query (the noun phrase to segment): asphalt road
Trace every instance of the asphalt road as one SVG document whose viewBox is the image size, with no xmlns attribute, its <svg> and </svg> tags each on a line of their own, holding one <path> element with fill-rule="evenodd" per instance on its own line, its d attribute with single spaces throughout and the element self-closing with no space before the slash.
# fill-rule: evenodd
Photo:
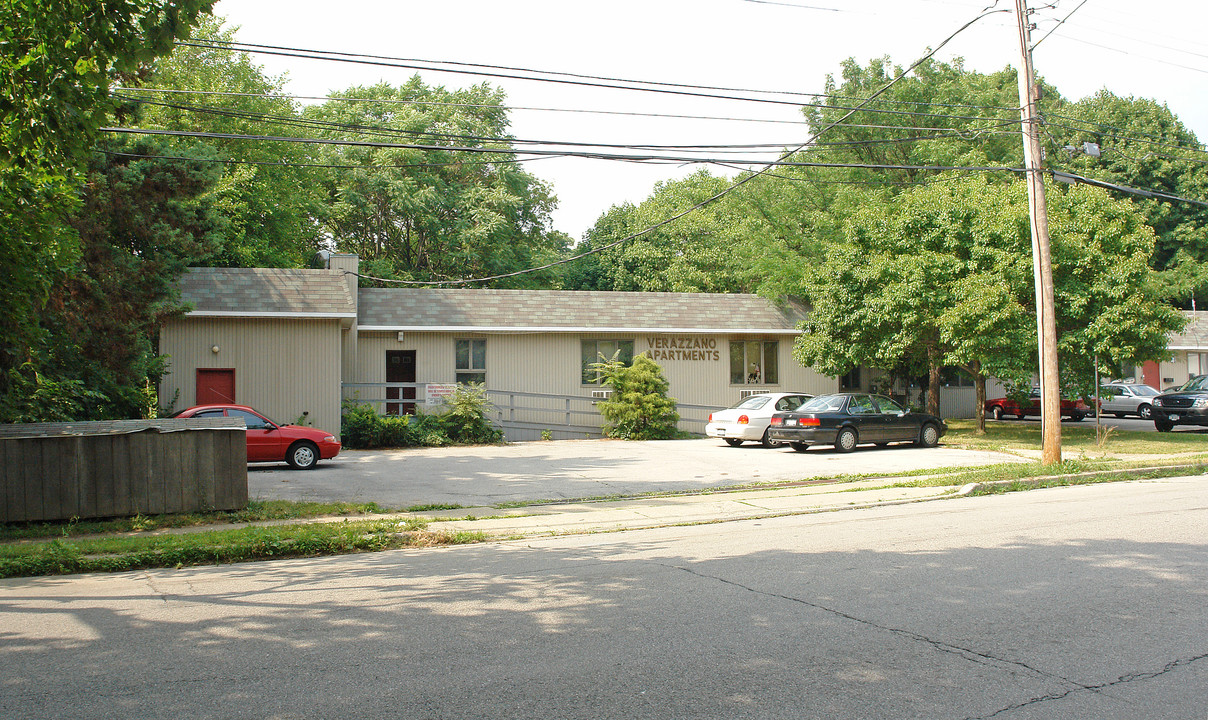
<svg viewBox="0 0 1208 720">
<path fill-rule="evenodd" d="M 675 490 L 691 490 L 763 482 L 790 481 L 849 473 L 898 473 L 909 470 L 1019 462 L 1021 458 L 1007 454 L 939 447 L 930 449 L 898 444 L 883 449 L 867 445 L 848 455 L 823 446 L 801 454 L 788 449 L 766 449 L 754 443 L 732 448 L 715 439 L 639 442 L 608 440 L 574 440 L 483 446 L 345 452 L 307 472 L 292 471 L 282 464 L 249 467 L 249 494 L 254 499 L 375 502 L 394 509 L 435 503 L 474 507 L 529 500 L 572 499 Z"/>
<path fill-rule="evenodd" d="M 103 575 L 0 581 L 0 718 L 448 718 L 752 718 L 1099 719 L 1204 718 L 1208 692 L 1208 482 L 1200 477 L 1085 486 L 774 519 L 328 558 Z"/>
</svg>

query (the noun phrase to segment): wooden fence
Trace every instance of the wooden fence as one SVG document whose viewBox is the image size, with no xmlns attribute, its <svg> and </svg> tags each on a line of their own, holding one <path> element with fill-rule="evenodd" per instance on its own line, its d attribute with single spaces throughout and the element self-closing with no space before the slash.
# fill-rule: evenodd
<svg viewBox="0 0 1208 720">
<path fill-rule="evenodd" d="M 248 500 L 245 427 L 240 418 L 209 418 L 10 425 L 0 426 L 0 522 L 60 520 L 244 508 Z"/>
</svg>

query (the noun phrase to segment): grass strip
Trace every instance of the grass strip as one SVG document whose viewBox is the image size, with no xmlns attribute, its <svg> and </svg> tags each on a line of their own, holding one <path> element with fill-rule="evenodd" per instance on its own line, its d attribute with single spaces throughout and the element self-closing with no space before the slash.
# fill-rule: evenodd
<svg viewBox="0 0 1208 720">
<path fill-rule="evenodd" d="M 1171 477 L 1208 474 L 1208 464 L 1201 462 L 1190 467 L 1183 465 L 1164 467 L 1156 467 L 1116 468 L 1092 471 L 1075 474 L 1053 474 L 1050 467 L 1043 475 L 1014 479 L 982 480 L 974 481 L 978 485 L 968 496 L 992 495 L 1036 489 L 1152 479 Z"/>
<path fill-rule="evenodd" d="M 345 502 L 327 503 L 278 500 L 261 501 L 253 499 L 244 510 L 184 513 L 160 515 L 136 515 L 132 517 L 97 520 L 20 523 L 0 525 L 0 542 L 27 539 L 70 537 L 108 533 L 148 532 L 158 530 L 220 524 L 236 524 L 283 520 L 301 520 L 320 517 L 361 516 L 396 512 L 375 503 L 349 503 Z"/>
<path fill-rule="evenodd" d="M 1105 452 L 1119 454 L 1139 454 L 1158 455 L 1189 452 L 1208 452 L 1208 435 L 1193 431 L 1181 431 L 1168 433 L 1120 430 L 1114 426 L 1104 427 L 1097 436 L 1093 418 L 1079 423 L 1065 422 L 1061 423 L 1061 442 L 1063 452 Z M 969 449 L 1004 451 L 1043 449 L 1039 424 L 1011 420 L 987 421 L 985 435 L 977 434 L 975 420 L 947 420 L 949 430 L 942 441 L 945 446 Z"/>
<path fill-rule="evenodd" d="M 90 538 L 57 538 L 48 542 L 17 543 L 0 546 L 0 578 L 92 572 L 114 572 L 140 569 L 220 564 L 279 558 L 307 557 L 378 551 L 395 548 L 474 543 L 485 540 L 485 534 L 477 532 L 431 532 L 424 521 L 418 519 L 394 520 L 381 519 L 249 527 L 234 529 L 181 533 Z"/>
</svg>

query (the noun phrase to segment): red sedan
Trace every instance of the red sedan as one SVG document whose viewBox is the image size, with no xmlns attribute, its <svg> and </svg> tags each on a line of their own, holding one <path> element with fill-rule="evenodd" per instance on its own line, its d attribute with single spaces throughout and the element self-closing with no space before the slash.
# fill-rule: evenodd
<svg viewBox="0 0 1208 720">
<path fill-rule="evenodd" d="M 985 401 L 985 412 L 996 420 L 1000 420 L 1006 415 L 1013 415 L 1022 420 L 1026 416 L 1041 416 L 1040 392 L 1038 388 L 1034 388 L 1030 395 L 1021 402 L 1011 398 L 998 398 Z M 1090 407 L 1080 399 L 1073 400 L 1061 399 L 1061 415 L 1076 422 L 1082 420 L 1091 412 Z"/>
<path fill-rule="evenodd" d="M 179 418 L 230 417 L 243 419 L 247 429 L 247 462 L 286 462 L 295 469 L 313 469 L 320 459 L 330 459 L 336 457 L 342 446 L 335 436 L 322 430 L 303 426 L 278 424 L 250 407 L 237 405 L 206 405 L 189 408 L 173 416 Z"/>
</svg>

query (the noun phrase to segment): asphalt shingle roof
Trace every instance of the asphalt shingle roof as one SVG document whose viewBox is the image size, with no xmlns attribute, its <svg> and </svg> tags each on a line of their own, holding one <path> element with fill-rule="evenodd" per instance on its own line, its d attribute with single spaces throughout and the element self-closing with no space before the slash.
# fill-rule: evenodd
<svg viewBox="0 0 1208 720">
<path fill-rule="evenodd" d="M 359 291 L 359 324 L 362 329 L 476 329 L 559 330 L 740 331 L 792 332 L 805 315 L 803 308 L 795 304 L 778 305 L 760 296 L 744 294 L 668 293 L 535 290 L 364 288 Z"/>
<path fill-rule="evenodd" d="M 180 280 L 182 300 L 193 305 L 193 315 L 327 317 L 354 317 L 356 313 L 355 300 L 344 272 L 324 270 L 256 268 L 191 268 Z"/>
</svg>

